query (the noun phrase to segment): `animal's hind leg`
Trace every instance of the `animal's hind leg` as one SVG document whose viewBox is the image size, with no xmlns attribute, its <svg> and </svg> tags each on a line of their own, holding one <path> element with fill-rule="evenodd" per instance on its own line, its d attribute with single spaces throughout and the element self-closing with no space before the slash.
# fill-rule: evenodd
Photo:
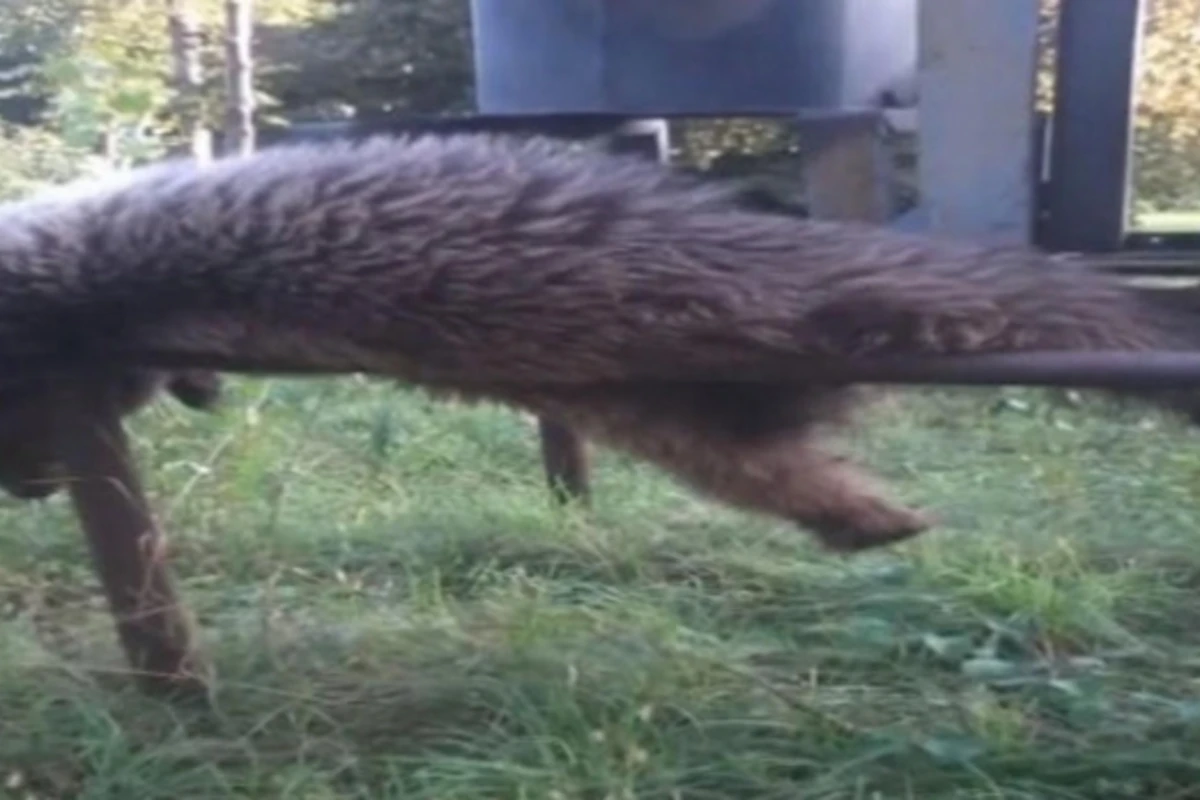
<svg viewBox="0 0 1200 800">
<path fill-rule="evenodd" d="M 561 503 L 577 502 L 587 505 L 590 501 L 590 487 L 589 466 L 586 442 L 570 427 L 557 420 L 543 416 L 538 420 L 542 459 L 548 485 L 555 500 Z"/>
<path fill-rule="evenodd" d="M 718 480 L 735 484 L 730 499 L 752 507 L 760 505 L 773 509 L 814 532 L 828 548 L 843 551 L 854 551 L 886 545 L 912 537 L 930 526 L 933 521 L 922 512 L 904 506 L 891 499 L 877 482 L 843 456 L 828 451 L 811 439 L 802 436 L 797 439 L 784 439 L 757 447 L 752 446 L 734 455 L 741 458 L 741 468 L 732 476 L 719 476 Z"/>
<path fill-rule="evenodd" d="M 222 380 L 218 373 L 202 370 L 182 370 L 171 374 L 167 381 L 167 390 L 181 402 L 188 407 L 200 410 L 210 410 L 216 405 L 222 395 Z"/>
<path fill-rule="evenodd" d="M 698 489 L 735 506 L 788 519 L 813 532 L 831 550 L 854 551 L 887 545 L 914 536 L 931 525 L 931 520 L 921 512 L 897 503 L 872 479 L 844 457 L 826 450 L 811 433 L 790 431 L 754 439 L 730 439 L 718 436 L 710 438 L 695 430 L 667 441 L 648 430 L 637 447 L 648 457 Z"/>
<path fill-rule="evenodd" d="M 767 387 L 759 389 L 712 386 L 674 387 L 634 386 L 536 398 L 537 406 L 548 407 L 593 438 L 654 463 L 700 491 L 736 507 L 784 518 L 811 530 L 831 549 L 850 551 L 885 545 L 913 536 L 932 524 L 925 514 L 892 501 L 876 483 L 846 459 L 823 448 L 813 429 L 818 423 L 838 418 L 848 399 L 842 392 L 797 392 Z"/>
</svg>

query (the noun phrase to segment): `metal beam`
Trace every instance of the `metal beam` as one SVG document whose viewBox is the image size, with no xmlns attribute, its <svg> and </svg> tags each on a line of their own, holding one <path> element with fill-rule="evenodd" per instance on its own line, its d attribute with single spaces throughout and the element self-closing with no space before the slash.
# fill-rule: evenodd
<svg viewBox="0 0 1200 800">
<path fill-rule="evenodd" d="M 1087 2 L 1062 2 L 1058 30 L 1054 112 L 1050 122 L 1049 182 L 1045 188 L 1044 246 L 1054 250 L 1082 252 L 1110 252 L 1122 248 L 1125 231 L 1132 120 L 1132 100 L 1142 16 L 1142 0 L 1106 0 Z"/>
<path fill-rule="evenodd" d="M 845 358 L 779 354 L 773 363 L 740 364 L 733 362 L 700 379 L 692 369 L 684 368 L 673 374 L 671 364 L 657 364 L 654 377 L 630 376 L 629 383 L 732 382 L 784 384 L 890 384 L 978 386 L 1026 385 L 1087 388 L 1142 389 L 1200 388 L 1200 352 L 1178 351 L 1037 351 L 955 355 L 910 354 Z M 373 370 L 348 364 L 336 367 L 306 363 L 302 358 L 266 358 L 168 350 L 135 350 L 103 353 L 107 365 L 170 369 L 198 368 L 245 374 L 311 376 L 349 374 L 373 374 Z M 14 383 L 57 372 L 78 370 L 90 357 L 69 360 L 0 358 L 0 375 L 11 376 L 0 380 Z M 548 389 L 556 385 L 552 380 L 544 383 Z"/>
</svg>

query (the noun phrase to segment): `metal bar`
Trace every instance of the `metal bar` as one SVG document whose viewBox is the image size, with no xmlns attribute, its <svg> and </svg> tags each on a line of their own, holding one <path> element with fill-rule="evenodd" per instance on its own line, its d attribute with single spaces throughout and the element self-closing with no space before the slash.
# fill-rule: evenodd
<svg viewBox="0 0 1200 800">
<path fill-rule="evenodd" d="M 376 135 L 398 135 L 490 133 L 520 135 L 538 134 L 573 140 L 588 139 L 611 134 L 633 118 L 627 115 L 606 114 L 534 115 L 431 115 L 375 114 L 342 121 L 297 124 L 293 127 L 264 131 L 259 138 L 268 146 L 303 141 L 328 141 L 365 138 Z"/>
<path fill-rule="evenodd" d="M 1194 253 L 1200 249 L 1200 231 L 1187 231 L 1158 233 L 1151 231 L 1137 231 L 1125 234 L 1122 245 L 1124 249 L 1154 252 L 1181 253 Z"/>
<path fill-rule="evenodd" d="M 1104 0 L 1100 2 L 1062 2 L 1059 20 L 1055 99 L 1050 149 L 1050 181 L 1045 191 L 1044 245 L 1055 250 L 1102 252 L 1118 250 L 1123 244 L 1127 204 L 1134 80 L 1142 16 L 1142 0 Z"/>
<path fill-rule="evenodd" d="M 895 356 L 853 360 L 821 359 L 798 359 L 795 374 L 809 380 L 854 383 L 938 384 L 964 386 L 992 386 L 1011 385 L 1125 389 L 1169 389 L 1200 388 L 1200 352 L 1070 352 L 1048 351 L 1032 353 L 1006 353 L 948 356 Z"/>
<path fill-rule="evenodd" d="M 395 113 L 368 114 L 348 120 L 296 124 L 290 127 L 265 128 L 259 132 L 259 144 L 264 147 L 303 141 L 332 141 L 348 138 L 361 138 L 375 135 L 481 133 L 549 135 L 566 139 L 586 139 L 609 135 L 631 122 L 646 118 L 638 115 L 600 112 L 565 114 L 478 114 L 414 115 Z M 855 106 L 832 110 L 803 109 L 794 111 L 766 110 L 678 114 L 674 113 L 657 114 L 654 118 L 666 120 L 724 118 L 793 121 L 801 125 L 879 114 L 879 109 L 868 106 Z"/>
<path fill-rule="evenodd" d="M 1100 267 L 1102 271 L 1123 278 L 1193 278 L 1200 277 L 1200 263 L 1193 261 L 1174 263 L 1156 263 L 1118 262 Z"/>
<path fill-rule="evenodd" d="M 732 363 L 702 380 L 752 383 L 793 384 L 890 384 L 982 386 L 1014 385 L 1128 389 L 1200 388 L 1200 351 L 1037 351 L 944 356 L 911 354 L 852 358 L 778 355 L 773 365 Z M 103 360 L 113 367 L 176 369 L 198 368 L 237 373 L 306 376 L 349 374 L 372 374 L 372 370 L 311 365 L 287 359 L 261 359 L 197 353 L 143 350 L 103 354 Z M 0 358 L 0 372 L 12 383 L 48 373 L 79 370 L 80 361 Z M 629 376 L 630 383 L 697 382 L 695 371 L 681 370 L 672 374 L 670 364 L 663 364 L 653 377 Z M 99 355 L 87 360 L 95 366 Z M 552 380 L 544 382 L 548 388 L 555 384 Z M 380 377 L 394 377 L 380 372 Z"/>
</svg>

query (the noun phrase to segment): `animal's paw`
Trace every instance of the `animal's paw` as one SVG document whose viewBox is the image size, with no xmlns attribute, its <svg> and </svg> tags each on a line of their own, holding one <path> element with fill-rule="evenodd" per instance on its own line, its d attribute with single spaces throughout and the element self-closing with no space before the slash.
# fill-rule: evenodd
<svg viewBox="0 0 1200 800">
<path fill-rule="evenodd" d="M 818 520 L 797 520 L 801 525 L 814 531 L 827 549 L 849 553 L 890 545 L 911 538 L 933 526 L 937 522 L 933 516 L 925 512 L 894 504 L 881 497 L 856 497 L 853 503 L 834 510 L 829 510 Z"/>
<path fill-rule="evenodd" d="M 223 387 L 221 376 L 217 373 L 199 370 L 186 370 L 174 374 L 168 379 L 167 387 L 170 393 L 186 406 L 199 410 L 212 410 L 221 398 Z"/>
</svg>

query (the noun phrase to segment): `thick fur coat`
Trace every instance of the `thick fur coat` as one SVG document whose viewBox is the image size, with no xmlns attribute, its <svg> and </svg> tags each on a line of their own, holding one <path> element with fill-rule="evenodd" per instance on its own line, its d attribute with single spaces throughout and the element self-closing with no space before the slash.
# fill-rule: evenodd
<svg viewBox="0 0 1200 800">
<path fill-rule="evenodd" d="M 463 135 L 282 148 L 202 168 L 180 163 L 143 170 L 113 185 L 83 186 L 0 211 L 0 358 L 48 356 L 96 366 L 114 353 L 146 346 L 216 355 L 289 359 L 320 367 L 371 372 L 460 397 L 490 400 L 563 419 L 591 438 L 649 461 L 717 499 L 807 526 L 832 548 L 857 549 L 906 538 L 930 524 L 924 514 L 891 501 L 851 464 L 819 443 L 820 428 L 844 420 L 855 389 L 804 383 L 797 356 L 1081 349 L 1193 349 L 1191 316 L 1172 314 L 1098 274 L 1025 250 L 911 236 L 867 226 L 796 219 L 742 210 L 726 192 L 651 163 L 546 141 Z M 736 381 L 750 371 L 769 378 L 756 384 Z"/>
</svg>

